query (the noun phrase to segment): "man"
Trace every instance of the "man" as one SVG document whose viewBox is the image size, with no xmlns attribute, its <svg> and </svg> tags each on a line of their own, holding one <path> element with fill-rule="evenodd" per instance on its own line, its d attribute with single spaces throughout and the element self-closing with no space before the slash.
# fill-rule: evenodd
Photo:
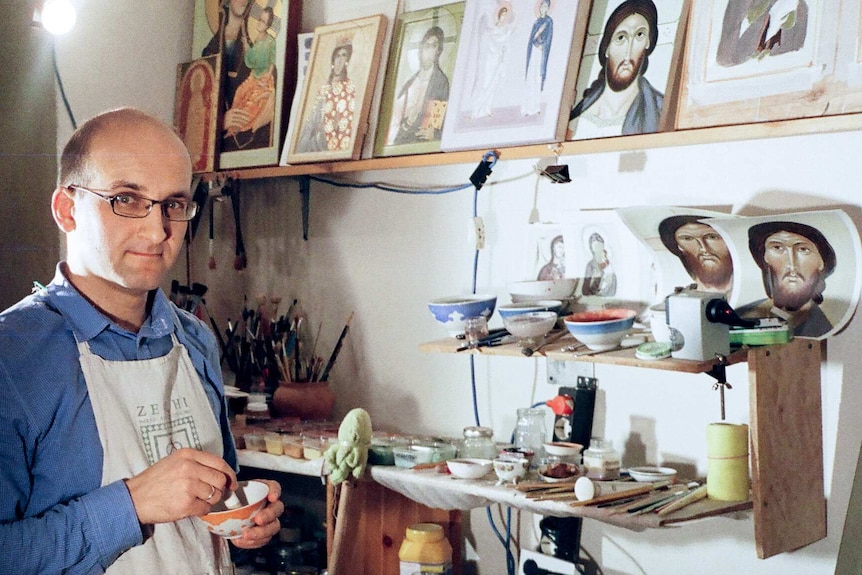
<svg viewBox="0 0 862 575">
<path fill-rule="evenodd" d="M 724 67 L 736 66 L 750 60 L 794 52 L 802 48 L 806 40 L 809 8 L 805 0 L 739 0 L 728 2 L 724 15 L 715 62 Z"/>
<path fill-rule="evenodd" d="M 597 53 L 601 67 L 598 77 L 584 92 L 583 99 L 574 106 L 570 114 L 569 137 L 576 135 L 580 138 L 602 137 L 655 132 L 659 130 L 659 122 L 663 101 L 663 94 L 654 88 L 643 75 L 647 70 L 650 56 L 655 49 L 658 37 L 657 10 L 652 0 L 626 0 L 612 12 L 606 23 Z"/>
<path fill-rule="evenodd" d="M 55 221 L 66 238 L 67 259 L 59 263 L 52 283 L 0 314 L 0 574 L 148 574 L 233 573 L 226 541 L 210 534 L 197 518 L 237 487 L 235 450 L 229 430 L 215 338 L 202 322 L 171 304 L 159 287 L 180 253 L 187 224 L 198 208 L 190 197 L 191 166 L 188 152 L 169 126 L 137 110 L 125 108 L 98 115 L 79 128 L 63 149 L 58 182 L 50 203 Z M 282 506 L 277 482 L 269 482 L 268 503 L 234 545 L 241 548 L 261 547 L 278 531 Z"/>
<path fill-rule="evenodd" d="M 419 62 L 420 68 L 401 88 L 394 103 L 393 128 L 397 128 L 391 143 L 395 145 L 440 140 L 442 122 L 432 122 L 431 118 L 435 115 L 442 118 L 445 113 L 445 107 L 449 97 L 449 79 L 440 67 L 439 60 L 443 50 L 445 37 L 443 30 L 438 26 L 432 26 L 423 36 L 419 52 Z"/>
<path fill-rule="evenodd" d="M 796 336 L 817 337 L 824 335 L 834 327 L 819 306 L 824 301 L 825 279 L 834 271 L 836 264 L 836 254 L 828 241 L 818 229 L 798 222 L 778 221 L 758 224 L 748 228 L 749 248 L 753 258 L 762 271 L 763 283 L 767 298 L 740 308 L 738 312 L 745 317 L 757 317 L 778 316 L 788 320 Z"/>
<path fill-rule="evenodd" d="M 729 250 L 723 238 L 711 226 L 698 222 L 704 216 L 690 215 L 679 215 L 666 218 L 660 222 L 658 229 L 660 239 L 669 252 L 678 257 L 689 275 L 697 284 L 698 290 L 728 294 L 731 290 L 733 279 L 733 264 Z"/>
</svg>

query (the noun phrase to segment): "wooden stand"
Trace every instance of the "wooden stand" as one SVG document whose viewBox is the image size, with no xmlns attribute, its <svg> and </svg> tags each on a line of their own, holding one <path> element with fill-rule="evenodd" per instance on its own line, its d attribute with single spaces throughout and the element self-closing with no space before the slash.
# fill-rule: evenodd
<svg viewBox="0 0 862 575">
<path fill-rule="evenodd" d="M 785 345 L 752 350 L 749 354 L 752 489 L 755 535 L 758 557 L 763 558 L 799 548 L 826 537 L 826 502 L 824 497 L 820 366 L 821 362 L 821 342 L 797 339 Z"/>
<path fill-rule="evenodd" d="M 399 549 L 407 527 L 415 523 L 430 522 L 441 525 L 453 549 L 453 575 L 461 575 L 463 536 L 462 538 L 461 511 L 451 511 L 427 507 L 367 479 L 363 479 L 351 486 L 352 516 L 357 519 L 349 525 L 350 534 L 346 538 L 347 549 L 340 551 L 347 554 L 346 561 L 351 566 L 350 575 L 369 575 L 394 574 L 399 572 Z M 327 481 L 327 528 L 328 556 L 332 553 L 331 545 L 334 539 L 337 504 L 334 485 Z"/>
<path fill-rule="evenodd" d="M 826 501 L 824 496 L 822 418 L 820 369 L 825 342 L 806 339 L 795 339 L 786 344 L 735 351 L 726 358 L 727 365 L 748 361 L 750 397 L 750 448 L 755 541 L 758 557 L 764 558 L 801 548 L 826 537 Z M 588 362 L 691 373 L 709 373 L 717 362 L 667 359 L 655 361 L 638 360 L 631 349 L 579 356 L 560 350 L 569 344 L 565 336 L 552 346 L 541 347 L 536 354 L 555 360 Z M 421 345 L 423 352 L 455 352 L 458 341 L 450 338 Z M 515 356 L 521 352 L 513 344 L 460 352 Z"/>
</svg>

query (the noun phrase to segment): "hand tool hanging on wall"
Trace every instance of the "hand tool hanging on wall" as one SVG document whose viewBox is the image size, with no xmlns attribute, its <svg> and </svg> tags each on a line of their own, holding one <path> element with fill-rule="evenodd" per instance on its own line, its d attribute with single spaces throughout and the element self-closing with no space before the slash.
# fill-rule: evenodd
<svg viewBox="0 0 862 575">
<path fill-rule="evenodd" d="M 228 194 L 230 195 L 235 223 L 235 238 L 236 244 L 234 265 L 234 269 L 239 270 L 244 270 L 247 266 L 247 259 L 242 235 L 240 213 L 240 189 L 239 180 L 229 182 L 226 186 L 230 186 Z"/>
<path fill-rule="evenodd" d="M 214 213 L 216 202 L 215 198 L 211 198 L 209 204 L 210 209 L 209 214 L 208 250 L 209 254 L 208 265 L 208 269 L 212 270 L 216 270 L 216 261 L 214 255 Z"/>
</svg>

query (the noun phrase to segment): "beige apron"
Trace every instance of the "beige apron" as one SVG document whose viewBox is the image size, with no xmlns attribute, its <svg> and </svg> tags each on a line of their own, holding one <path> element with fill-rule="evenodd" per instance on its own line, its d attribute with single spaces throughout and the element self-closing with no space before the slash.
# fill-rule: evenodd
<svg viewBox="0 0 862 575">
<path fill-rule="evenodd" d="M 79 342 L 80 361 L 91 401 L 104 454 L 101 485 L 138 474 L 179 447 L 190 447 L 222 455 L 223 447 L 221 432 L 187 351 L 172 334 L 173 348 L 166 356 L 147 360 L 129 361 L 109 361 L 93 354 L 86 342 Z M 195 518 L 186 518 L 176 522 L 156 525 L 153 536 L 144 543 L 125 552 L 106 572 L 111 575 L 230 575 L 234 573 L 226 540 L 209 533 L 203 523 Z"/>
</svg>

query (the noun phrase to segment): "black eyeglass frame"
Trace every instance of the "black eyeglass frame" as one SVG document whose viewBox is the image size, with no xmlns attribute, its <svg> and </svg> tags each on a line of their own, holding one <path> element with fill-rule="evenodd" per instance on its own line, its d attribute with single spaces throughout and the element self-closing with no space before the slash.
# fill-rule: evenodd
<svg viewBox="0 0 862 575">
<path fill-rule="evenodd" d="M 111 195 L 102 195 L 102 193 L 109 193 L 115 190 L 96 189 L 72 184 L 74 185 L 63 186 L 70 191 L 81 190 L 88 192 L 108 202 L 111 206 L 112 212 L 120 217 L 135 219 L 142 219 L 148 216 L 151 212 L 154 205 L 160 205 L 162 216 L 169 221 L 180 222 L 187 222 L 193 219 L 197 213 L 199 205 L 196 201 L 184 198 L 181 200 L 187 204 L 185 217 L 179 219 L 168 214 L 168 206 L 170 203 L 180 201 L 176 198 L 170 198 L 163 200 L 155 200 L 142 196 L 128 192 L 122 192 Z M 133 215 L 117 212 L 115 202 L 122 196 L 130 196 L 140 201 L 147 202 L 146 207 L 146 213 L 142 215 Z"/>
</svg>

